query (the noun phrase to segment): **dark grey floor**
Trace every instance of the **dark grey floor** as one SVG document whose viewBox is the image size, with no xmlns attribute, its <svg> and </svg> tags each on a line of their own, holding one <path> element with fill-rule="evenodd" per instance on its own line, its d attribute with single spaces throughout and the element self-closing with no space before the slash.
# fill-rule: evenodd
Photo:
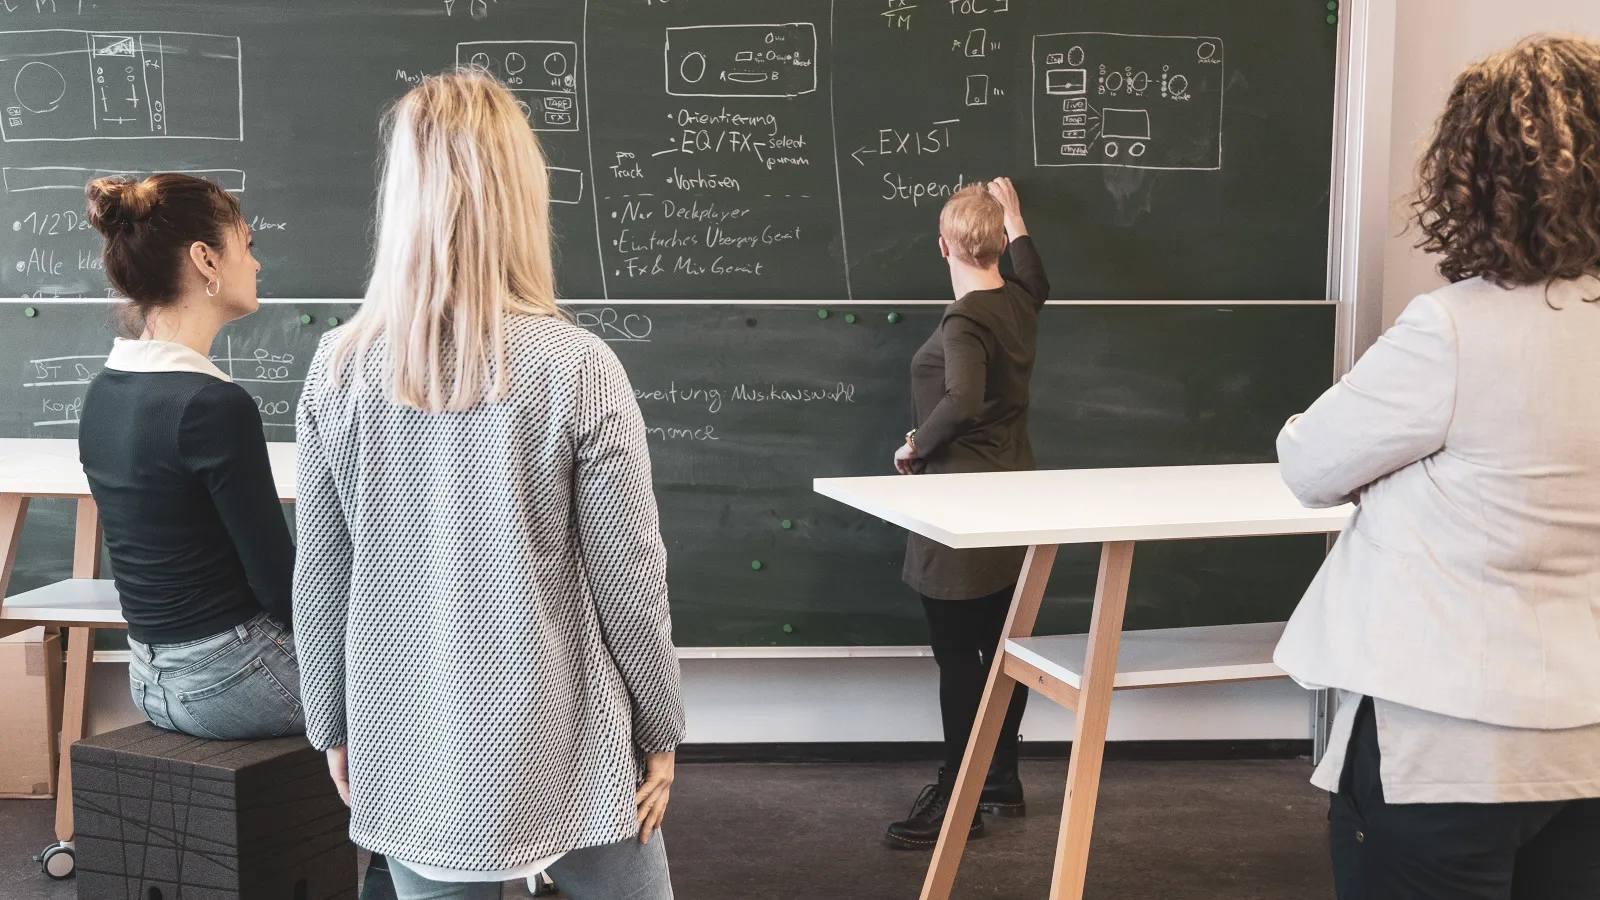
<svg viewBox="0 0 1600 900">
<path fill-rule="evenodd" d="M 927 763 L 819 764 L 681 764 L 669 814 L 667 838 L 676 894 L 681 900 L 760 900 L 817 894 L 861 900 L 913 900 L 919 893 L 928 855 L 890 851 L 878 843 L 884 823 L 903 814 L 932 772 Z M 1309 762 L 1293 761 L 1106 762 L 1089 869 L 1088 897 L 1100 900 L 1182 897 L 1186 900 L 1321 900 L 1333 897 L 1326 848 L 1326 796 L 1308 785 Z M 1032 815 L 1022 820 L 989 820 L 989 836 L 970 845 L 957 883 L 956 898 L 1046 898 L 1066 762 L 1028 761 L 1023 765 Z M 75 897 L 74 883 L 48 881 L 28 858 L 50 839 L 52 816 L 48 802 L 0 800 L 0 900 L 60 900 Z M 506 890 L 507 899 L 528 896 L 520 889 Z"/>
</svg>

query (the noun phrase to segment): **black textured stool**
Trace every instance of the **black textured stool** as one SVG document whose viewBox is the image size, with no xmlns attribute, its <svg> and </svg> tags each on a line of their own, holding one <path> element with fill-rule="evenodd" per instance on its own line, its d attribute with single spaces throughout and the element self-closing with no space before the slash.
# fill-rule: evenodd
<svg viewBox="0 0 1600 900">
<path fill-rule="evenodd" d="M 356 849 L 347 836 L 349 816 L 329 777 L 324 756 L 310 747 L 303 736 L 257 741 L 208 741 L 141 724 L 81 741 L 71 747 L 79 897 L 148 900 L 353 900 L 357 897 Z"/>
</svg>

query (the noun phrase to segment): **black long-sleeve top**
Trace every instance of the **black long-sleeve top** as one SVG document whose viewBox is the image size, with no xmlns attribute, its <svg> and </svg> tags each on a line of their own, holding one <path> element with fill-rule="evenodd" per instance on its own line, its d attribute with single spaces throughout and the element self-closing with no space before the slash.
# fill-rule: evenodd
<svg viewBox="0 0 1600 900">
<path fill-rule="evenodd" d="M 80 457 L 97 506 L 130 637 L 145 644 L 182 643 L 218 634 L 265 611 L 283 625 L 291 624 L 291 590 L 294 550 L 272 477 L 261 418 L 251 396 L 238 385 L 202 373 L 186 371 L 132 372 L 107 368 L 93 381 L 86 395 L 80 423 Z"/>
<path fill-rule="evenodd" d="M 911 389 L 916 451 L 929 473 L 1029 470 L 1035 466 L 1028 430 L 1029 384 L 1035 363 L 1037 318 L 1050 290 L 1043 264 L 1030 238 L 1022 235 L 1007 246 L 1014 273 L 997 289 L 969 292 L 946 308 L 938 328 L 912 357 Z M 914 534 L 909 539 L 903 578 L 921 594 L 940 599 L 970 599 L 990 595 L 1016 580 L 1023 557 L 1020 548 L 954 550 Z"/>
</svg>

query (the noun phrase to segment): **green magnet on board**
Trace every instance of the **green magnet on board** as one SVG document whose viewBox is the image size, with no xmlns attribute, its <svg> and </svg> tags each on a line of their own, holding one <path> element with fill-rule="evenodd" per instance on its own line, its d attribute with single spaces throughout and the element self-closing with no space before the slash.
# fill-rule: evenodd
<svg viewBox="0 0 1600 900">
<path fill-rule="evenodd" d="M 786 530 L 792 529 L 793 525 L 792 521 L 788 519 L 784 519 L 781 523 L 781 527 Z"/>
<path fill-rule="evenodd" d="M 760 560 L 753 560 L 750 565 L 751 569 L 759 571 L 764 566 Z"/>
<path fill-rule="evenodd" d="M 783 627 L 783 631 L 787 634 L 789 633 L 793 633 L 794 630 L 792 625 L 786 623 Z"/>
<path fill-rule="evenodd" d="M 829 315 L 829 311 L 826 309 L 819 309 L 817 312 L 817 317 L 820 319 L 826 319 Z"/>
<path fill-rule="evenodd" d="M 300 325 L 310 325 L 313 320 L 309 314 L 302 314 L 299 318 Z"/>
<path fill-rule="evenodd" d="M 327 322 L 328 326 L 332 327 L 336 327 L 340 324 L 340 320 L 336 317 L 328 317 Z"/>
<path fill-rule="evenodd" d="M 889 323 L 894 324 L 899 322 L 901 318 L 901 314 L 897 312 L 892 312 L 888 314 L 887 319 Z"/>
<path fill-rule="evenodd" d="M 23 309 L 25 317 L 32 318 L 37 316 L 37 309 L 30 306 Z"/>
<path fill-rule="evenodd" d="M 1336 14 L 1330 14 L 1326 16 L 1325 20 L 1328 25 L 1333 25 L 1337 24 L 1338 18 Z"/>
<path fill-rule="evenodd" d="M 845 321 L 849 324 L 853 324 L 856 322 L 857 318 L 854 313 L 847 313 L 845 316 Z"/>
<path fill-rule="evenodd" d="M 1338 7 L 1338 3 L 1337 0 L 1329 0 L 1326 4 L 1326 9 L 1330 11 L 1330 12 L 1337 11 Z"/>
</svg>

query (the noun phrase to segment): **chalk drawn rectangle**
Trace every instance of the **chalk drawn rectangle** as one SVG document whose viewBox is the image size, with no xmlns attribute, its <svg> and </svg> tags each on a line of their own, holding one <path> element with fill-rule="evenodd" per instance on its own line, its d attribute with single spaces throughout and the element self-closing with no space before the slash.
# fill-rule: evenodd
<svg viewBox="0 0 1600 900">
<path fill-rule="evenodd" d="M 550 202 L 560 204 L 579 204 L 583 199 L 583 172 L 578 169 L 548 166 L 550 185 Z"/>
<path fill-rule="evenodd" d="M 185 32 L 97 32 L 63 29 L 0 32 L 0 139 L 6 142 L 183 139 L 243 141 L 243 88 L 241 43 L 239 37 Z"/>
<path fill-rule="evenodd" d="M 965 43 L 964 52 L 966 57 L 973 58 L 981 58 L 986 56 L 986 48 L 987 38 L 986 29 L 982 28 L 970 30 Z"/>
<path fill-rule="evenodd" d="M 1079 128 L 1072 128 L 1070 129 L 1064 129 L 1062 135 L 1063 139 L 1072 140 L 1083 140 L 1087 139 L 1087 129 Z"/>
<path fill-rule="evenodd" d="M 1088 75 L 1087 70 L 1080 68 L 1059 68 L 1046 70 L 1046 92 L 1055 95 L 1080 95 L 1087 93 Z"/>
<path fill-rule="evenodd" d="M 141 178 L 151 175 L 152 171 L 58 166 L 38 166 L 34 167 L 5 167 L 0 170 L 0 181 L 6 193 L 58 190 L 70 191 L 81 195 L 88 183 L 96 178 L 122 176 Z M 230 193 L 242 193 L 245 189 L 245 171 L 236 169 L 191 169 L 187 170 L 168 170 L 211 180 Z"/>
<path fill-rule="evenodd" d="M 665 91 L 672 96 L 723 97 L 792 97 L 817 91 L 817 31 L 812 23 L 798 23 L 685 26 L 667 28 L 664 52 Z"/>
<path fill-rule="evenodd" d="M 1082 113 L 1063 116 L 1063 125 L 1068 126 L 1079 126 L 1087 124 L 1087 115 Z"/>
<path fill-rule="evenodd" d="M 1107 108 L 1102 111 L 1102 122 L 1101 133 L 1103 137 L 1138 140 L 1147 140 L 1151 139 L 1150 117 L 1148 109 L 1123 109 Z"/>
<path fill-rule="evenodd" d="M 456 45 L 456 66 L 484 70 L 505 85 L 517 99 L 534 131 L 579 131 L 580 125 L 577 104 L 581 67 L 578 44 L 572 41 L 552 40 L 465 41 Z"/>
<path fill-rule="evenodd" d="M 1215 171 L 1222 168 L 1225 57 L 1222 39 L 1196 35 L 1158 35 L 1103 32 L 1065 32 L 1035 35 L 1032 40 L 1034 161 L 1036 166 L 1111 166 L 1154 170 Z M 1057 116 L 1084 113 L 1088 133 L 1082 142 L 1061 143 Z M 1064 72 L 1080 68 L 1093 75 L 1083 96 L 1062 98 L 1059 92 L 1077 86 Z"/>
<path fill-rule="evenodd" d="M 966 84 L 966 93 L 965 106 L 987 106 L 989 94 L 989 77 L 985 74 L 967 75 Z"/>
</svg>

